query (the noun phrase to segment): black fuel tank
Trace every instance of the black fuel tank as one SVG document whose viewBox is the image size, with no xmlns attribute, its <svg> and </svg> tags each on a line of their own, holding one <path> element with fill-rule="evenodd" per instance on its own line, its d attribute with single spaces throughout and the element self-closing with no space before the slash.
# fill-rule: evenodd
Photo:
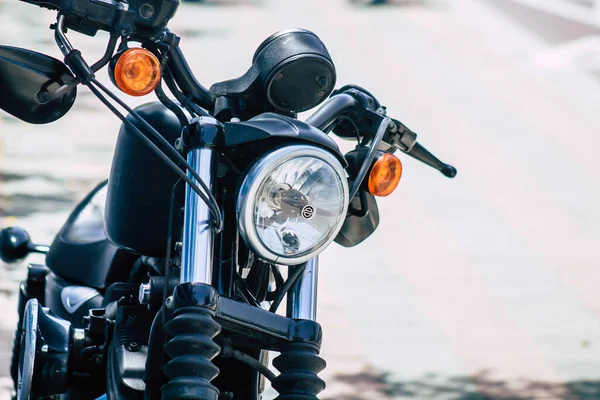
<svg viewBox="0 0 600 400">
<path fill-rule="evenodd" d="M 104 220 L 106 192 L 106 181 L 98 185 L 76 207 L 54 240 L 46 257 L 46 264 L 53 273 L 72 284 L 78 284 L 102 290 L 106 288 L 110 283 L 126 279 L 134 261 L 137 257 L 112 245 L 106 238 L 103 224 Z"/>
<path fill-rule="evenodd" d="M 109 179 L 105 219 L 105 228 L 108 239 L 116 246 L 134 253 L 157 257 L 163 257 L 166 253 L 171 192 L 178 177 L 155 153 L 123 124 L 119 134 Z M 180 137 L 182 127 L 175 115 L 159 102 L 139 106 L 136 111 L 166 139 L 172 144 Z M 180 229 L 179 209 L 183 206 L 185 185 L 179 184 L 176 190 L 173 239 L 179 241 Z M 148 135 L 157 146 L 162 147 L 156 140 Z M 128 116 L 130 121 L 139 126 L 132 117 Z"/>
</svg>

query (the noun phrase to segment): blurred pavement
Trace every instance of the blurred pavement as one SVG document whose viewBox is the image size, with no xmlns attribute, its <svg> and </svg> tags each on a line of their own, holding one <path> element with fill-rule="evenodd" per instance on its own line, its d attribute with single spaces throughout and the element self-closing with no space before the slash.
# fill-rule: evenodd
<svg viewBox="0 0 600 400">
<path fill-rule="evenodd" d="M 170 27 L 183 37 L 182 46 L 199 80 L 207 85 L 244 73 L 256 48 L 270 34 L 283 28 L 302 27 L 315 31 L 327 45 L 338 69 L 338 84 L 355 83 L 371 90 L 388 109 L 388 113 L 418 132 L 420 142 L 460 171 L 454 181 L 404 156 L 404 176 L 397 192 L 379 202 L 382 221 L 376 233 L 358 248 L 346 249 L 334 245 L 324 253 L 321 264 L 319 317 L 324 329 L 323 355 L 329 365 L 322 375 L 330 385 L 321 398 L 343 400 L 390 399 L 596 399 L 600 397 L 600 167 L 597 154 L 600 143 L 600 37 L 597 26 L 560 6 L 549 10 L 547 4 L 569 4 L 587 7 L 587 2 L 516 0 L 396 0 L 391 6 L 367 7 L 344 0 L 261 0 L 219 5 L 184 3 Z M 83 87 L 73 111 L 61 120 L 48 126 L 25 125 L 0 113 L 0 225 L 18 224 L 27 228 L 37 242 L 49 242 L 76 201 L 108 174 L 119 122 Z M 20 2 L 0 2 L 0 43 L 31 48 L 60 57 L 47 27 L 54 14 Z M 8 361 L 12 331 L 16 320 L 15 291 L 25 269 L 0 269 L 0 357 Z M 100 57 L 107 37 L 88 38 L 72 35 L 71 40 L 90 58 Z M 130 105 L 152 100 L 130 99 Z M 0 370 L 7 375 L 7 361 Z"/>
</svg>

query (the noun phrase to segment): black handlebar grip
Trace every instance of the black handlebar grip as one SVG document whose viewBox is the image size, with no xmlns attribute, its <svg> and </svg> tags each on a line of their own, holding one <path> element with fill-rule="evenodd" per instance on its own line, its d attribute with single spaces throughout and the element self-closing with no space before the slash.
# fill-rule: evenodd
<svg viewBox="0 0 600 400">
<path fill-rule="evenodd" d="M 456 176 L 457 172 L 456 168 L 451 165 L 447 164 L 445 164 L 441 171 L 445 176 L 449 178 L 453 178 Z"/>
</svg>

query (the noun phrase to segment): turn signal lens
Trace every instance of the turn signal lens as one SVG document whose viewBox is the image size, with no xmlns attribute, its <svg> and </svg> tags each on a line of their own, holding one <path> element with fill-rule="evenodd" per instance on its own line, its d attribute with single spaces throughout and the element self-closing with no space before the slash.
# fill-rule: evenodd
<svg viewBox="0 0 600 400">
<path fill-rule="evenodd" d="M 160 63 L 156 56 L 147 50 L 139 48 L 133 48 L 127 50 L 121 54 L 116 63 L 114 69 L 114 79 L 117 87 L 125 93 L 132 96 L 143 96 L 148 94 L 154 90 L 160 82 L 161 74 Z"/>
<path fill-rule="evenodd" d="M 386 153 L 376 161 L 370 172 L 368 180 L 368 186 L 369 192 L 375 196 L 384 197 L 392 193 L 397 187 L 402 175 L 402 164 L 399 158 L 390 153 Z"/>
</svg>

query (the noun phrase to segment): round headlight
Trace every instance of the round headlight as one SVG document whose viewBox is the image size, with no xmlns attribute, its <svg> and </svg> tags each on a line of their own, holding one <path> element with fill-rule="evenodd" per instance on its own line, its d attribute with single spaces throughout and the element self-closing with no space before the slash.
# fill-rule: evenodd
<svg viewBox="0 0 600 400">
<path fill-rule="evenodd" d="M 262 157 L 248 172 L 241 186 L 237 201 L 238 223 L 241 235 L 252 250 L 259 256 L 268 261 L 280 264 L 295 265 L 307 261 L 322 252 L 333 240 L 339 231 L 346 216 L 348 204 L 348 184 L 344 169 L 340 163 L 332 154 L 320 148 L 306 145 L 291 145 L 276 150 Z"/>
</svg>

